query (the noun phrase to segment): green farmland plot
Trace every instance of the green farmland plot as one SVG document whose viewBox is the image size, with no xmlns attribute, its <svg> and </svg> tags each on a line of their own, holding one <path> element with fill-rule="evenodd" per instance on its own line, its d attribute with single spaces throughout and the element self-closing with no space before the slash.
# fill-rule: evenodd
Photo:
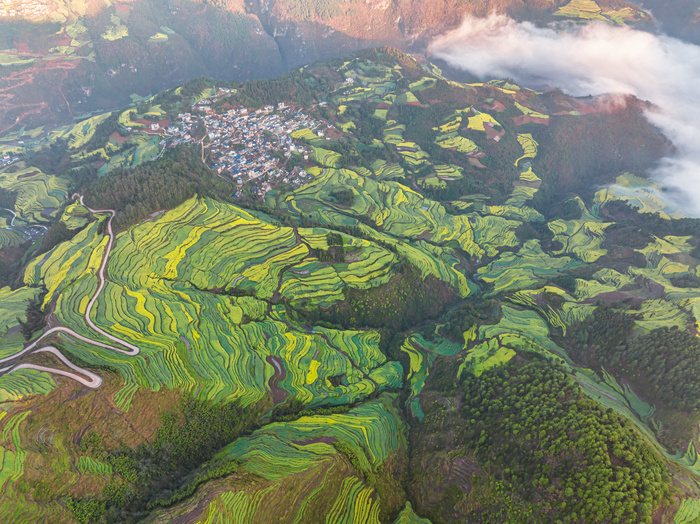
<svg viewBox="0 0 700 524">
<path fill-rule="evenodd" d="M 408 355 L 410 363 L 410 368 L 407 375 L 407 380 L 411 387 L 411 395 L 408 401 L 412 414 L 420 420 L 424 417 L 419 398 L 434 362 L 438 356 L 449 356 L 456 355 L 462 348 L 458 345 L 447 340 L 440 338 L 436 341 L 428 341 L 419 335 L 414 335 L 405 339 L 400 350 Z"/>
<path fill-rule="evenodd" d="M 400 144 L 404 142 L 403 135 L 406 129 L 405 124 L 398 124 L 393 120 L 389 120 L 383 130 L 383 139 L 384 143 L 396 145 Z"/>
<path fill-rule="evenodd" d="M 697 523 L 700 518 L 700 501 L 696 499 L 686 499 L 681 502 L 679 509 L 673 520 L 674 524 L 692 524 Z"/>
<path fill-rule="evenodd" d="M 24 274 L 24 280 L 26 284 L 32 286 L 45 285 L 48 291 L 43 304 L 49 304 L 54 298 L 67 299 L 65 292 L 67 287 L 81 286 L 91 286 L 94 280 L 89 277 L 95 274 L 99 265 L 107 243 L 107 238 L 99 234 L 99 223 L 97 221 L 82 230 L 69 241 L 60 244 L 50 251 L 47 255 L 35 258 L 28 264 Z M 88 297 L 85 292 L 85 304 L 75 310 L 68 308 L 61 312 L 79 317 L 79 308 L 84 312 Z"/>
<path fill-rule="evenodd" d="M 438 135 L 435 139 L 436 144 L 445 149 L 452 149 L 462 153 L 471 153 L 476 151 L 479 149 L 476 143 L 469 139 L 460 135 L 455 131 L 453 132 L 445 133 Z"/>
<path fill-rule="evenodd" d="M 17 215 L 18 219 L 28 224 L 39 224 L 48 222 L 51 217 L 55 216 L 56 212 L 68 196 L 70 185 L 68 180 L 52 175 L 45 174 L 37 168 L 31 167 L 25 167 L 18 170 L 6 169 L 0 172 L 0 188 L 16 194 L 16 201 L 14 211 Z"/>
<path fill-rule="evenodd" d="M 429 88 L 434 87 L 437 82 L 435 78 L 431 77 L 424 77 L 419 80 L 410 84 L 409 87 L 412 91 L 422 91 Z"/>
<path fill-rule="evenodd" d="M 613 223 L 604 223 L 590 214 L 581 200 L 577 197 L 575 201 L 581 211 L 581 218 L 576 220 L 564 220 L 558 219 L 547 224 L 554 235 L 554 239 L 562 244 L 563 248 L 555 254 L 565 253 L 572 255 L 587 263 L 594 262 L 607 254 L 607 250 L 603 249 L 602 245 L 605 240 L 605 229 Z"/>
<path fill-rule="evenodd" d="M 23 234 L 9 226 L 10 221 L 9 221 L 4 218 L 0 217 L 0 249 L 2 249 L 19 246 L 25 242 L 25 239 Z"/>
<path fill-rule="evenodd" d="M 421 148 L 417 143 L 403 141 L 395 144 L 397 152 L 402 158 L 405 166 L 409 171 L 414 172 L 418 170 L 422 167 L 430 164 L 429 159 L 429 155 L 424 151 Z"/>
<path fill-rule="evenodd" d="M 273 423 L 227 446 L 218 456 L 219 460 L 234 458 L 242 463 L 235 475 L 220 483 L 215 497 L 202 502 L 196 510 L 201 522 L 267 522 L 281 520 L 291 522 L 380 523 L 379 515 L 388 503 L 378 491 L 369 484 L 368 479 L 387 475 L 382 469 L 387 461 L 404 452 L 407 446 L 406 430 L 395 404 L 396 397 L 387 395 L 366 403 L 344 414 L 307 416 L 292 422 Z M 171 520 L 192 509 L 184 503 L 160 512 L 159 520 Z M 201 500 L 203 494 L 195 493 L 194 500 Z"/>
<path fill-rule="evenodd" d="M 582 303 L 558 287 L 552 286 L 545 286 L 544 288 L 533 290 L 522 290 L 514 293 L 508 298 L 514 303 L 536 310 L 545 317 L 551 326 L 561 328 L 565 336 L 567 327 L 589 319 L 597 307 L 589 303 Z M 546 294 L 558 296 L 561 301 L 559 306 L 545 305 Z M 589 282 L 580 279 L 577 283 L 589 284 Z M 597 283 L 595 280 L 590 283 Z"/>
<path fill-rule="evenodd" d="M 30 301 L 37 299 L 40 290 L 36 288 L 23 287 L 13 290 L 9 287 L 2 287 L 0 290 L 0 356 L 5 356 L 5 353 L 12 353 L 22 346 L 24 340 L 22 336 L 19 321 L 26 322 L 26 311 Z"/>
<path fill-rule="evenodd" d="M 539 145 L 529 132 L 524 134 L 518 134 L 517 139 L 521 146 L 523 150 L 523 155 L 516 160 L 514 164 L 518 166 L 521 160 L 531 158 L 535 158 L 537 154 Z"/>
<path fill-rule="evenodd" d="M 678 206 L 665 196 L 661 185 L 649 179 L 636 176 L 630 173 L 618 176 L 614 184 L 595 193 L 594 211 L 607 202 L 615 200 L 622 200 L 643 213 L 657 213 L 668 220 L 681 218 L 685 215 L 679 211 Z"/>
<path fill-rule="evenodd" d="M 49 142 L 53 142 L 59 140 L 66 140 L 70 149 L 78 149 L 87 143 L 93 137 L 98 126 L 108 118 L 112 113 L 104 113 L 99 115 L 92 117 L 73 125 L 63 127 L 49 133 L 48 138 Z"/>
<path fill-rule="evenodd" d="M 406 501 L 406 506 L 401 512 L 393 524 L 431 524 L 431 521 L 427 519 L 419 517 L 415 512 L 410 502 Z"/>
<path fill-rule="evenodd" d="M 89 223 L 89 210 L 76 201 L 66 207 L 60 221 L 63 222 L 67 229 L 72 230 L 80 229 Z"/>
<path fill-rule="evenodd" d="M 327 169 L 324 173 L 309 184 L 286 197 L 286 202 L 295 202 L 293 207 L 331 224 L 339 220 L 343 223 L 349 214 L 371 220 L 376 229 L 396 237 L 420 239 L 427 237 L 433 242 L 444 245 L 452 242 L 471 255 L 481 256 L 487 251 L 491 253 L 499 247 L 511 247 L 518 244 L 512 231 L 520 224 L 500 217 L 476 217 L 472 219 L 462 215 L 454 216 L 447 213 L 442 205 L 426 198 L 406 186 L 396 182 L 368 179 L 349 169 Z M 351 190 L 355 196 L 350 210 L 335 204 L 329 195 L 339 187 Z"/>
<path fill-rule="evenodd" d="M 555 276 L 563 271 L 582 264 L 567 256 L 551 257 L 545 253 L 537 240 L 533 239 L 526 242 L 517 253 L 511 252 L 502 253 L 498 258 L 484 267 L 478 268 L 479 279 L 493 286 L 492 294 L 523 289 L 532 289 L 543 279 Z"/>
<path fill-rule="evenodd" d="M 315 441 L 322 437 L 329 437 L 342 442 L 353 449 L 363 470 L 371 470 L 382 464 L 394 451 L 406 445 L 404 429 L 398 414 L 393 406 L 394 396 L 384 396 L 377 400 L 368 402 L 343 414 L 302 417 L 296 421 L 271 424 L 256 432 L 248 438 L 239 439 L 221 452 L 220 457 L 234 457 L 247 462 L 249 469 L 268 479 L 273 479 L 304 471 L 305 465 L 294 461 L 284 461 L 284 454 L 275 453 L 274 448 L 286 443 Z M 266 454 L 257 443 L 268 441 L 271 449 Z M 306 460 L 315 461 L 314 454 L 307 454 Z"/>
<path fill-rule="evenodd" d="M 405 170 L 398 164 L 390 164 L 385 161 L 380 159 L 373 162 L 372 166 L 372 171 L 375 177 L 380 180 L 399 180 L 405 178 Z"/>
<path fill-rule="evenodd" d="M 0 376 L 0 403 L 11 402 L 17 402 L 36 395 L 43 395 L 47 394 L 56 388 L 56 383 L 49 373 L 31 369 L 21 369 L 9 374 Z"/>
<path fill-rule="evenodd" d="M 480 327 L 473 347 L 469 350 L 462 366 L 474 374 L 480 374 L 491 367 L 507 362 L 515 355 L 514 350 L 544 354 L 563 364 L 571 361 L 565 351 L 551 340 L 549 326 L 535 311 L 518 309 L 508 306 L 503 306 L 503 317 L 498 324 Z"/>
<path fill-rule="evenodd" d="M 378 349 L 378 338 L 355 332 L 340 340 L 338 333 L 319 334 L 293 324 L 280 306 L 269 305 L 295 280 L 305 280 L 311 294 L 315 285 L 324 290 L 325 267 L 331 267 L 335 281 L 349 286 L 364 286 L 383 281 L 390 270 L 394 254 L 353 238 L 358 247 L 350 252 L 357 259 L 333 266 L 314 264 L 309 245 L 316 245 L 324 230 L 305 230 L 299 240 L 292 229 L 270 225 L 238 208 L 208 200 L 193 199 L 153 221 L 144 223 L 119 236 L 107 269 L 110 278 L 92 314 L 97 326 L 142 348 L 137 357 L 125 357 L 110 352 L 89 350 L 80 343 L 71 349 L 85 361 L 93 364 L 108 363 L 117 368 L 124 378 L 129 396 L 117 400 L 126 410 L 136 387 L 201 389 L 206 396 L 217 399 L 241 399 L 245 404 L 259 401 L 269 394 L 280 400 L 291 397 L 306 403 L 333 404 L 351 402 L 379 389 L 400 385 L 402 372 L 398 363 L 388 362 Z M 85 337 L 94 337 L 81 318 L 96 287 L 96 273 L 107 239 L 96 234 L 99 224 L 95 222 L 28 267 L 25 277 L 28 283 L 44 282 L 48 289 L 47 302 L 58 295 L 59 319 Z M 344 385 L 333 385 L 329 378 L 344 376 Z M 229 296 L 228 291 L 253 295 L 249 297 Z"/>
<path fill-rule="evenodd" d="M 388 282 L 392 275 L 392 267 L 396 261 L 395 255 L 391 252 L 363 239 L 355 239 L 345 255 L 345 261 L 331 265 L 312 259 L 290 268 L 283 276 L 279 293 L 293 302 L 300 301 L 320 302 L 326 305 L 334 301 L 343 299 L 346 286 L 350 286 L 358 289 L 365 289 Z"/>
</svg>

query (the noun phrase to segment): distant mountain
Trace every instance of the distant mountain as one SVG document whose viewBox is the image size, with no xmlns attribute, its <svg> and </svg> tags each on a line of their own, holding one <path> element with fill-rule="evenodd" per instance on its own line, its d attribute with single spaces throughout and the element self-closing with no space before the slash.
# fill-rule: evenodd
<svg viewBox="0 0 700 524">
<path fill-rule="evenodd" d="M 380 0 L 356 1 L 324 0 L 220 0 L 141 0 L 106 2 L 74 0 L 35 0 L 0 9 L 0 135 L 24 125 L 28 128 L 65 123 L 91 112 L 116 108 L 128 102 L 131 95 L 146 96 L 202 75 L 227 80 L 270 77 L 299 66 L 361 48 L 387 44 L 406 49 L 420 50 L 434 36 L 456 26 L 465 14 L 484 16 L 493 10 L 509 14 L 516 19 L 540 23 L 567 19 L 582 22 L 597 18 L 612 23 L 653 27 L 653 19 L 633 5 L 621 0 L 527 0 L 456 1 Z"/>
<path fill-rule="evenodd" d="M 634 4 L 643 9 L 648 11 L 655 19 L 660 30 L 674 37 L 689 41 L 696 44 L 700 44 L 700 3 L 695 0 L 631 0 Z"/>
</svg>

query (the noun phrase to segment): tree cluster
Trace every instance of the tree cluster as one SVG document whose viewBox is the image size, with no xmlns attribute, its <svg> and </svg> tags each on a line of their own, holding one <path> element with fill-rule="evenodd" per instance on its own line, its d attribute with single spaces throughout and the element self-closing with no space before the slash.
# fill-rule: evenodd
<svg viewBox="0 0 700 524">
<path fill-rule="evenodd" d="M 531 506 L 533 513 L 531 522 L 651 522 L 652 513 L 669 493 L 670 477 L 665 465 L 657 455 L 643 443 L 634 429 L 610 409 L 606 410 L 581 394 L 580 387 L 563 371 L 539 361 L 525 362 L 512 362 L 485 372 L 479 377 L 469 375 L 463 383 L 463 399 L 462 414 L 467 423 L 463 429 L 466 448 L 474 451 L 484 468 L 500 480 L 512 497 L 521 499 Z"/>
<path fill-rule="evenodd" d="M 124 448 L 111 453 L 104 450 L 101 439 L 92 437 L 82 449 L 111 465 L 114 474 L 99 499 L 68 499 L 66 504 L 73 512 L 79 522 L 134 522 L 146 516 L 148 511 L 157 506 L 167 506 L 192 494 L 198 485 L 210 479 L 231 474 L 237 469 L 237 462 L 229 460 L 211 460 L 221 448 L 241 435 L 257 427 L 257 416 L 254 408 L 247 409 L 234 402 L 223 404 L 218 404 L 186 397 L 178 410 L 166 413 L 162 418 L 162 423 L 153 442 L 144 444 L 135 449 Z"/>
<path fill-rule="evenodd" d="M 160 160 L 134 168 L 115 170 L 85 191 L 85 204 L 96 209 L 114 209 L 117 213 L 113 224 L 117 229 L 124 228 L 135 221 L 143 218 L 156 211 L 173 208 L 195 195 L 214 197 L 223 200 L 228 200 L 234 189 L 232 184 L 219 178 L 202 163 L 195 148 L 180 146 Z"/>
</svg>

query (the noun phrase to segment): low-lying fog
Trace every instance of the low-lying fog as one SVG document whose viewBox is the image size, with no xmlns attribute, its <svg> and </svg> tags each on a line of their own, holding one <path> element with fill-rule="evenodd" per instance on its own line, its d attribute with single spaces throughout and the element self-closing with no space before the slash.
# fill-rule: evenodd
<svg viewBox="0 0 700 524">
<path fill-rule="evenodd" d="M 534 88 L 546 86 L 558 87 L 570 94 L 580 96 L 613 93 L 631 94 L 654 103 L 659 110 L 647 113 L 649 120 L 659 127 L 677 148 L 677 153 L 663 160 L 660 166 L 652 171 L 652 176 L 670 190 L 669 194 L 686 214 L 700 217 L 700 47 L 663 35 L 656 35 L 624 27 L 615 27 L 601 22 L 582 26 L 568 25 L 540 28 L 528 22 L 518 23 L 505 16 L 493 15 L 483 19 L 467 18 L 459 28 L 436 39 L 430 45 L 430 55 L 443 59 L 453 67 L 462 69 L 485 79 L 511 77 L 522 85 Z"/>
</svg>

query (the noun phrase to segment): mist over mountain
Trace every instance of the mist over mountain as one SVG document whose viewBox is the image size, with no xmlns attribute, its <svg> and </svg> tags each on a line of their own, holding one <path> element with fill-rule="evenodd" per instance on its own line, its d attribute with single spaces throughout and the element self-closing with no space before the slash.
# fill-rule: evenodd
<svg viewBox="0 0 700 524">
<path fill-rule="evenodd" d="M 433 37 L 457 26 L 465 14 L 482 17 L 494 12 L 540 23 L 568 19 L 582 22 L 594 17 L 616 24 L 631 24 L 653 30 L 655 22 L 651 16 L 633 4 L 620 0 L 585 0 L 583 12 L 574 6 L 578 0 L 494 0 L 474 2 L 393 0 L 348 1 L 344 0 L 212 0 L 135 0 L 114 2 L 63 0 L 59 3 L 36 0 L 19 5 L 11 17 L 9 8 L 0 8 L 0 43 L 0 135 L 18 126 L 65 123 L 93 111 L 117 108 L 131 101 L 130 95 L 147 96 L 201 75 L 223 80 L 240 80 L 270 77 L 305 64 L 377 45 L 387 45 L 422 52 Z"/>
<path fill-rule="evenodd" d="M 662 34 L 653 34 L 626 27 L 614 27 L 599 21 L 582 27 L 569 25 L 542 28 L 528 22 L 519 23 L 505 16 L 493 15 L 486 18 L 466 18 L 459 28 L 435 39 L 428 48 L 433 55 L 482 78 L 514 78 L 520 83 L 536 88 L 558 87 L 575 96 L 610 94 L 630 94 L 653 103 L 654 107 L 646 112 L 647 118 L 661 129 L 677 148 L 677 153 L 664 159 L 653 171 L 654 177 L 668 187 L 676 203 L 690 216 L 700 216 L 700 131 L 700 92 L 697 88 L 700 77 L 700 47 Z M 617 103 L 625 103 L 619 97 Z"/>
</svg>

